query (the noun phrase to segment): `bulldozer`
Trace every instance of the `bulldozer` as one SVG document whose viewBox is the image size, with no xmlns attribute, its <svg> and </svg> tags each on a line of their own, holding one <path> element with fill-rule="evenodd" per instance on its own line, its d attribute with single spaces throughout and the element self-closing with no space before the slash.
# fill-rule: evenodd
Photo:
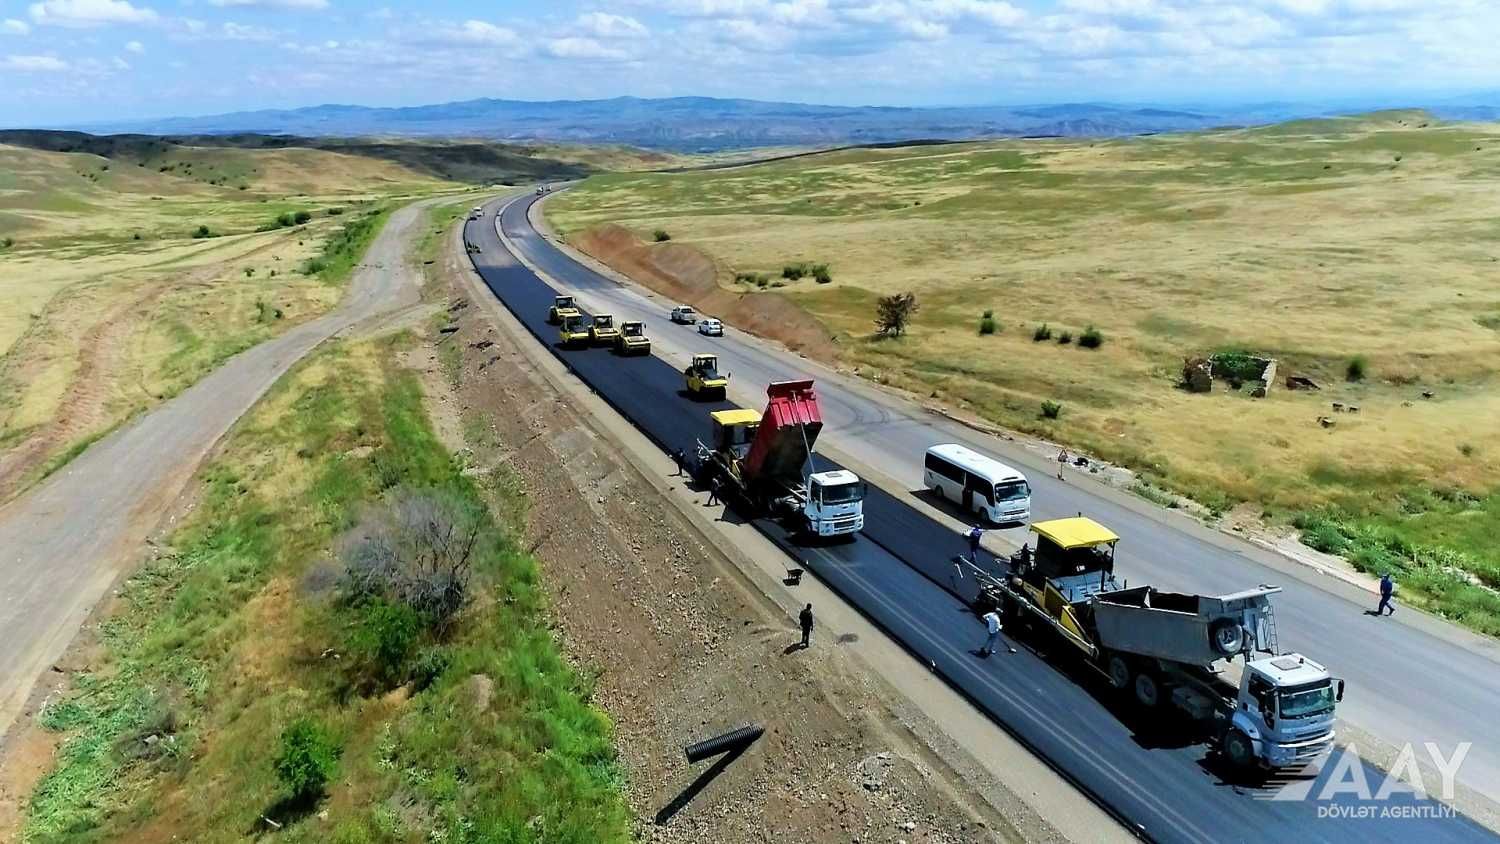
<svg viewBox="0 0 1500 844">
<path fill-rule="evenodd" d="M 609 314 L 596 314 L 592 318 L 589 328 L 590 345 L 599 346 L 613 345 L 620 336 L 619 328 L 615 327 L 613 315 Z"/>
<path fill-rule="evenodd" d="M 718 356 L 713 354 L 695 354 L 691 363 L 684 371 L 687 392 L 695 398 L 724 399 L 727 392 L 728 374 L 720 374 L 718 367 Z"/>
<path fill-rule="evenodd" d="M 577 307 L 573 297 L 569 295 L 559 295 L 555 297 L 553 305 L 549 309 L 547 319 L 548 324 L 555 325 L 561 325 L 565 317 L 582 315 Z"/>
<path fill-rule="evenodd" d="M 590 342 L 590 327 L 583 316 L 575 311 L 573 314 L 563 314 L 559 331 L 559 338 L 561 345 L 567 348 L 573 348 L 585 346 Z"/>
<path fill-rule="evenodd" d="M 644 332 L 644 323 L 640 321 L 625 321 L 620 326 L 619 333 L 615 343 L 615 349 L 618 354 L 623 355 L 641 354 L 646 355 L 650 354 L 651 342 Z"/>
</svg>

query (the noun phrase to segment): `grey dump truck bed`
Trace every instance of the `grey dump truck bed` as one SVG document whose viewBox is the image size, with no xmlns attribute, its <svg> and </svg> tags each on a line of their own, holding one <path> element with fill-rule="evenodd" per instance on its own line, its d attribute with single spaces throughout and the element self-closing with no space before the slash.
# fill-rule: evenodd
<svg viewBox="0 0 1500 844">
<path fill-rule="evenodd" d="M 1280 591 L 1280 587 L 1266 586 L 1222 596 L 1187 595 L 1160 591 L 1148 586 L 1102 593 L 1095 597 L 1092 610 L 1100 644 L 1111 650 L 1204 668 L 1223 658 L 1233 656 L 1246 649 L 1275 651 L 1274 629 L 1268 597 Z"/>
</svg>

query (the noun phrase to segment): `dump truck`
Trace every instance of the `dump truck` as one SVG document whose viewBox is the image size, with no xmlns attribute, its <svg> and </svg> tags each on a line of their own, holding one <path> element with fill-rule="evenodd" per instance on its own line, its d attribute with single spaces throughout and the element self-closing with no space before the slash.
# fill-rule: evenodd
<svg viewBox="0 0 1500 844">
<path fill-rule="evenodd" d="M 597 346 L 613 345 L 619 337 L 619 332 L 614 323 L 614 317 L 610 314 L 596 314 L 592 318 L 589 328 L 589 339 L 591 344 Z"/>
<path fill-rule="evenodd" d="M 728 374 L 721 374 L 718 368 L 718 356 L 713 354 L 695 354 L 690 365 L 684 369 L 686 391 L 695 398 L 710 398 L 723 399 L 727 392 Z"/>
<path fill-rule="evenodd" d="M 817 396 L 811 380 L 773 382 L 767 389 L 768 403 L 764 414 L 751 409 L 720 410 L 710 414 L 712 429 L 710 443 L 697 442 L 694 476 L 698 482 L 715 488 L 724 499 L 742 509 L 748 517 L 776 517 L 794 533 L 810 537 L 850 536 L 864 528 L 863 502 L 868 488 L 855 473 L 844 470 L 816 471 L 813 447 L 823 426 Z"/>
<path fill-rule="evenodd" d="M 590 343 L 591 333 L 591 328 L 586 319 L 580 313 L 575 313 L 563 315 L 559 331 L 559 341 L 564 347 L 573 348 L 584 346 Z"/>
<path fill-rule="evenodd" d="M 1281 587 L 1266 585 L 1219 596 L 1178 594 L 1145 586 L 1129 587 L 1114 576 L 1116 534 L 1095 521 L 1081 516 L 1033 523 L 1037 549 L 1024 548 L 1010 559 L 1007 572 L 977 573 L 980 584 L 974 608 L 978 613 L 997 608 L 1006 620 L 1060 639 L 1071 653 L 1103 673 L 1110 683 L 1144 709 L 1169 710 L 1184 717 L 1236 767 L 1282 768 L 1305 765 L 1333 747 L 1336 704 L 1343 699 L 1344 681 L 1333 678 L 1324 666 L 1300 654 L 1280 652 L 1271 598 Z"/>
<path fill-rule="evenodd" d="M 643 321 L 626 321 L 621 323 L 615 343 L 615 351 L 620 355 L 650 354 L 651 346 L 651 341 L 645 334 Z"/>
<path fill-rule="evenodd" d="M 552 325 L 560 325 L 566 316 L 578 316 L 582 314 L 577 307 L 574 298 L 570 295 L 559 295 L 554 298 L 554 302 L 548 311 L 547 322 Z"/>
</svg>

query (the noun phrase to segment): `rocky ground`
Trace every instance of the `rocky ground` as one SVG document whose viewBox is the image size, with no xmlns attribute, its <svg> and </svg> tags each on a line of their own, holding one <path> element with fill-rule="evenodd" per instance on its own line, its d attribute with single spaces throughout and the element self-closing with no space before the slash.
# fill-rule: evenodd
<svg viewBox="0 0 1500 844">
<path fill-rule="evenodd" d="M 473 472 L 522 492 L 528 505 L 522 518 L 527 547 L 539 557 L 566 651 L 596 680 L 596 701 L 616 720 L 618 745 L 642 840 L 656 842 L 754 842 L 777 841 L 943 842 L 1038 840 L 1055 837 L 1042 823 L 1009 821 L 972 790 L 895 717 L 891 693 L 833 642 L 817 636 L 808 651 L 789 649 L 799 636 L 784 611 L 766 598 L 619 454 L 619 446 L 592 429 L 582 413 L 540 373 L 512 337 L 471 301 L 450 257 L 446 274 L 429 282 L 428 298 L 445 306 L 450 324 L 412 355 L 425 372 L 432 413 L 443 436 L 471 462 Z M 765 726 L 765 737 L 728 764 L 685 763 L 682 746 L 751 722 Z"/>
</svg>

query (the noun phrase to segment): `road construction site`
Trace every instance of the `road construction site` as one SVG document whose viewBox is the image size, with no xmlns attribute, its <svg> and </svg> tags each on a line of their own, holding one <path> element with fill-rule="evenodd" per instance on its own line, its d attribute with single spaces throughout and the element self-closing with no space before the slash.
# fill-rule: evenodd
<svg viewBox="0 0 1500 844">
<path fill-rule="evenodd" d="M 787 552 L 789 567 L 806 568 L 905 646 L 915 663 L 937 674 L 1137 835 L 1159 841 L 1230 840 L 1282 836 L 1306 840 L 1392 840 L 1417 835 L 1430 840 L 1488 840 L 1492 835 L 1477 823 L 1428 797 L 1400 793 L 1380 801 L 1363 800 L 1348 790 L 1335 789 L 1323 799 L 1285 800 L 1275 778 L 1252 777 L 1231 769 L 1213 749 L 1184 734 L 1174 721 L 1130 707 L 1105 678 L 1074 668 L 1045 637 L 1025 638 L 1018 654 L 983 660 L 972 653 L 984 636 L 968 595 L 954 579 L 953 559 L 964 543 L 951 527 L 881 486 L 885 476 L 860 470 L 873 483 L 864 502 L 865 528 L 850 541 L 836 544 L 808 541 L 776 519 L 752 519 L 753 526 Z M 707 436 L 710 414 L 737 408 L 725 399 L 702 400 L 687 394 L 679 369 L 654 356 L 626 360 L 603 348 L 561 349 L 547 315 L 556 295 L 575 292 L 551 287 L 508 251 L 498 229 L 527 238 L 526 212 L 533 198 L 492 204 L 465 227 L 472 260 L 484 282 L 536 339 L 555 350 L 567 367 L 664 451 L 691 447 Z M 553 255 L 548 275 L 572 280 L 588 272 Z M 1383 782 L 1385 774 L 1364 761 L 1349 767 L 1371 784 Z M 648 331 L 657 332 L 662 317 L 615 310 L 617 318 L 644 321 Z M 774 380 L 791 380 L 807 374 L 789 357 Z M 1257 585 L 1245 578 L 1217 584 L 1212 595 Z M 1315 797 L 1323 793 L 1332 765 L 1307 784 Z M 836 472 L 846 467 L 824 457 L 818 468 Z M 1338 674 L 1337 654 L 1317 654 Z M 1382 808 L 1399 808 L 1400 819 L 1382 816 Z M 603 290 L 614 283 L 599 278 L 590 283 Z M 1352 699 L 1362 693 L 1358 684 L 1351 684 Z M 726 509 L 725 521 L 743 518 Z M 1330 806 L 1340 820 L 1327 820 Z M 1315 643 L 1288 642 L 1294 648 Z"/>
</svg>

